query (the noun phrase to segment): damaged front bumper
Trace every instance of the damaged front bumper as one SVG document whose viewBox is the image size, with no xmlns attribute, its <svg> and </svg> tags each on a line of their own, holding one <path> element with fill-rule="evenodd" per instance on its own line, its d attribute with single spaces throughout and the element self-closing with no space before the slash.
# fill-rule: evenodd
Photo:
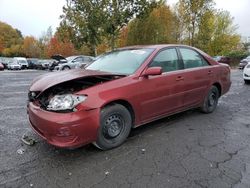
<svg viewBox="0 0 250 188">
<path fill-rule="evenodd" d="M 31 126 L 38 135 L 44 139 L 50 144 L 58 147 L 65 148 L 76 148 L 87 144 L 95 141 L 97 137 L 97 133 L 99 126 L 99 109 L 85 110 L 81 110 L 76 112 L 66 113 L 59 113 L 47 111 L 42 109 L 38 106 L 36 106 L 33 102 L 29 102 L 27 107 L 27 111 L 30 123 Z"/>
</svg>

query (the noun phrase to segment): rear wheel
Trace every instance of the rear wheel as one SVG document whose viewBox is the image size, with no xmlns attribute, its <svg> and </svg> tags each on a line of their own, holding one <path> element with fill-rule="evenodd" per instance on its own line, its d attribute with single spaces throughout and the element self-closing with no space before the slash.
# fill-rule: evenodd
<svg viewBox="0 0 250 188">
<path fill-rule="evenodd" d="M 204 113 L 212 113 L 216 108 L 218 103 L 219 95 L 219 91 L 217 87 L 216 86 L 212 86 L 207 95 L 203 103 L 203 107 L 202 105 L 201 110 Z"/>
<path fill-rule="evenodd" d="M 94 145 L 102 150 L 106 150 L 114 148 L 119 146 L 125 141 L 129 134 L 132 126 L 132 120 L 131 115 L 127 108 L 119 104 L 115 104 L 106 107 L 101 110 L 100 121 L 100 127 L 98 131 L 98 135 L 97 140 L 94 144 Z"/>
</svg>

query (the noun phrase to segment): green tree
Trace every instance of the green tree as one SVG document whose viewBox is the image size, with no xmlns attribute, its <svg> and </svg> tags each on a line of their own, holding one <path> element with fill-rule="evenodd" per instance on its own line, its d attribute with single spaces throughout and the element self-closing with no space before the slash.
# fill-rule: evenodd
<svg viewBox="0 0 250 188">
<path fill-rule="evenodd" d="M 178 5 L 177 11 L 178 11 L 179 20 L 182 20 L 183 23 L 182 23 L 186 31 L 186 33 L 188 37 L 188 44 L 192 46 L 196 45 L 195 40 L 195 36 L 199 29 L 199 25 L 200 25 L 202 19 L 201 19 L 208 11 L 212 11 L 214 8 L 214 1 L 212 0 L 179 0 Z"/>
<path fill-rule="evenodd" d="M 177 38 L 176 27 L 176 19 L 175 15 L 171 10 L 166 4 L 163 4 L 155 8 L 150 12 L 149 16 L 135 19 L 129 23 L 128 28 L 128 32 L 127 43 L 128 45 L 141 44 L 149 44 L 170 43 L 175 43 L 178 37 Z"/>
<path fill-rule="evenodd" d="M 211 48 L 212 42 L 214 38 L 214 35 L 216 27 L 216 16 L 214 13 L 214 11 L 206 11 L 202 17 L 201 18 L 201 22 L 199 23 L 198 30 L 196 37 L 196 47 L 197 47 L 209 53 L 212 49 Z"/>
<path fill-rule="evenodd" d="M 97 51 L 97 46 L 104 41 L 109 41 L 108 44 L 111 49 L 115 48 L 115 42 L 119 34 L 120 29 L 130 21 L 133 17 L 137 16 L 141 16 L 149 10 L 149 9 L 158 3 L 154 0 L 73 0 L 67 0 L 67 5 L 63 9 L 64 14 L 60 17 L 64 20 L 62 20 L 64 26 L 68 26 L 74 29 L 74 34 L 77 42 L 82 45 L 86 45 L 90 47 L 92 53 L 96 55 Z"/>
<path fill-rule="evenodd" d="M 215 13 L 214 19 L 215 18 L 213 31 L 214 31 L 212 38 L 211 36 L 211 41 L 209 45 L 209 52 L 213 55 L 225 55 L 225 54 L 235 50 L 238 50 L 240 42 L 240 37 L 236 32 L 237 27 L 233 23 L 233 18 L 228 11 L 220 11 L 220 10 Z"/>
</svg>

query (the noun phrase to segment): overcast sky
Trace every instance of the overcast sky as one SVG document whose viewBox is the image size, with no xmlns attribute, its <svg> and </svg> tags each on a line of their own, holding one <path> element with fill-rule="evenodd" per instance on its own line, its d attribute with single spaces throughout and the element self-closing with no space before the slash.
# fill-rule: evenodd
<svg viewBox="0 0 250 188">
<path fill-rule="evenodd" d="M 62 13 L 62 8 L 66 1 L 64 0 L 0 0 L 0 20 L 9 24 L 15 28 L 20 29 L 24 36 L 31 35 L 37 37 L 41 36 L 42 32 L 46 31 L 49 26 L 52 26 L 54 32 L 60 21 L 59 17 Z M 222 9 L 230 11 L 231 15 L 235 18 L 233 22 L 239 26 L 238 33 L 244 36 L 250 36 L 250 10 L 249 12 L 250 4 L 250 0 L 215 0 L 216 4 L 216 7 Z M 173 4 L 179 0 L 168 0 L 168 4 Z"/>
</svg>

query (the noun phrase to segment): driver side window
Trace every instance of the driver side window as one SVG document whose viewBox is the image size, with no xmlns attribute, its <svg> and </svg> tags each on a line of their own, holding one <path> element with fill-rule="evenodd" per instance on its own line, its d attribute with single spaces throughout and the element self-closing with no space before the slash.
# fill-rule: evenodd
<svg viewBox="0 0 250 188">
<path fill-rule="evenodd" d="M 178 58 L 177 54 L 176 49 L 172 48 L 173 49 L 167 49 L 162 51 L 156 55 L 156 56 L 153 60 L 149 67 L 162 67 L 162 72 L 169 72 L 174 71 L 179 69 L 178 62 Z"/>
</svg>

